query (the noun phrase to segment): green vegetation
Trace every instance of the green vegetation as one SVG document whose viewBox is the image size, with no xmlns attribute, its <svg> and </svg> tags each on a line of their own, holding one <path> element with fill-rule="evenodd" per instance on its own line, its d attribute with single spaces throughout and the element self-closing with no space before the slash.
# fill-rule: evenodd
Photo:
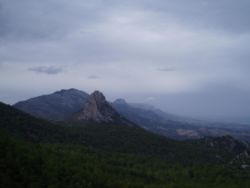
<svg viewBox="0 0 250 188">
<path fill-rule="evenodd" d="M 201 187 L 205 188 L 216 187 L 223 188 L 250 187 L 250 171 L 224 165 L 220 165 L 196 164 L 185 166 L 175 163 L 170 163 L 162 159 L 146 155 L 142 156 L 134 154 L 124 154 L 112 152 L 102 152 L 79 145 L 53 144 L 39 144 L 29 143 L 22 141 L 18 141 L 8 137 L 1 134 L 0 145 L 1 150 L 0 159 L 0 168 L 1 166 L 0 177 L 1 187 L 52 187 L 57 188 L 82 187 L 105 187 L 119 187 L 123 188 L 132 187 L 158 187 L 189 188 Z"/>
<path fill-rule="evenodd" d="M 72 187 L 97 188 L 155 188 L 204 188 L 208 187 L 219 188 L 235 188 L 250 187 L 250 170 L 241 168 L 239 164 L 233 164 L 229 163 L 235 155 L 243 149 L 241 145 L 234 150 L 228 149 L 225 146 L 212 148 L 207 145 L 207 140 L 183 142 L 174 141 L 160 136 L 149 133 L 139 128 L 135 127 L 112 125 L 99 125 L 73 126 L 57 125 L 28 115 L 3 104 L 0 104 L 0 183 L 1 187 L 33 187 L 68 188 Z M 222 143 L 226 144 L 227 139 L 232 138 L 222 138 L 215 140 L 218 146 Z"/>
</svg>

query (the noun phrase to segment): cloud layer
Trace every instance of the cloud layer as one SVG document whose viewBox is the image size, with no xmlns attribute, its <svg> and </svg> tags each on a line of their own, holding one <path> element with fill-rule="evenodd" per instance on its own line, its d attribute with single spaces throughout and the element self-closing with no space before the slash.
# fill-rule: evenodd
<svg viewBox="0 0 250 188">
<path fill-rule="evenodd" d="M 63 72 L 63 71 L 62 67 L 48 66 L 38 66 L 34 67 L 27 68 L 29 69 L 27 70 L 32 71 L 38 73 L 46 74 L 51 75 L 58 74 L 62 72 Z"/>
<path fill-rule="evenodd" d="M 180 0 L 132 0 L 125 1 L 115 0 L 94 0 L 90 1 L 82 0 L 69 1 L 65 0 L 11 0 L 0 0 L 0 74 L 1 100 L 12 102 L 38 94 L 44 93 L 63 88 L 75 87 L 88 91 L 96 89 L 102 90 L 112 99 L 121 95 L 129 99 L 145 102 L 147 98 L 155 98 L 150 102 L 159 105 L 166 110 L 173 110 L 177 113 L 187 114 L 191 111 L 194 116 L 199 111 L 201 115 L 211 114 L 211 108 L 206 108 L 212 103 L 207 101 L 214 101 L 218 98 L 231 98 L 240 104 L 235 108 L 235 103 L 229 100 L 227 104 L 223 104 L 220 111 L 222 115 L 240 115 L 250 110 L 244 102 L 250 98 L 250 62 L 250 26 L 249 22 L 250 6 L 250 1 L 246 0 L 192 0 L 188 1 Z M 235 89 L 239 93 L 244 93 L 244 101 L 238 100 L 233 97 Z M 182 105 L 168 101 L 180 101 L 185 99 Z M 197 95 L 205 100 L 197 101 Z M 194 110 L 182 110 L 186 109 L 185 105 Z M 36 74 L 34 80 L 34 72 L 44 74 Z M 22 88 L 17 84 L 22 82 Z M 37 83 L 37 82 L 41 83 L 37 89 Z M 204 108 L 197 107 L 197 103 Z M 63 71 L 66 66 L 68 71 Z M 231 111 L 229 107 L 236 109 Z"/>
</svg>

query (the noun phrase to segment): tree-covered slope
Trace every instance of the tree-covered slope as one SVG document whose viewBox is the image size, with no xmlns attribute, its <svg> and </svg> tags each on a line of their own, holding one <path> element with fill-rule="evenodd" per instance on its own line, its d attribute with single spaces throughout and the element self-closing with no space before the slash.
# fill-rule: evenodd
<svg viewBox="0 0 250 188">
<path fill-rule="evenodd" d="M 36 187 L 37 188 L 49 187 L 58 188 L 76 188 L 80 187 L 89 188 L 114 188 L 118 187 L 123 188 L 161 188 L 165 187 L 174 188 L 211 188 L 241 188 L 250 186 L 250 170 L 240 168 L 229 164 L 225 165 L 221 164 L 211 164 L 205 163 L 201 164 L 183 165 L 177 162 L 171 162 L 155 156 L 108 152 L 88 148 L 82 145 L 68 144 L 36 144 L 11 138 L 0 129 L 0 181 L 1 187 L 26 188 Z"/>
<path fill-rule="evenodd" d="M 31 116 L 2 103 L 0 103 L 0 181 L 1 187 L 27 188 L 32 187 L 40 188 L 44 187 L 63 188 L 76 187 L 97 188 L 101 187 L 106 188 L 114 188 L 118 187 L 125 188 L 161 188 L 165 187 L 176 188 L 212 187 L 217 188 L 238 188 L 250 186 L 250 169 L 246 166 L 250 163 L 242 156 L 247 150 L 247 146 L 235 140 L 231 137 L 211 138 L 191 141 L 176 141 L 150 133 L 140 128 L 121 125 L 99 124 L 77 125 L 60 125 L 51 123 Z"/>
<path fill-rule="evenodd" d="M 219 145 L 230 138 L 233 143 L 240 150 L 228 150 L 224 148 L 212 147 L 211 144 L 213 140 L 212 138 L 210 142 L 203 142 L 202 140 L 194 141 L 175 141 L 146 131 L 138 127 L 122 125 L 100 124 L 70 125 L 63 125 L 55 124 L 33 117 L 10 106 L 0 103 L 0 127 L 8 132 L 17 138 L 37 143 L 51 143 L 74 144 L 82 145 L 104 151 L 136 154 L 158 156 L 167 160 L 176 161 L 183 163 L 203 162 L 212 163 L 228 163 L 233 160 L 239 155 L 243 153 L 248 153 L 248 147 L 230 137 L 223 137 L 217 145 Z"/>
</svg>

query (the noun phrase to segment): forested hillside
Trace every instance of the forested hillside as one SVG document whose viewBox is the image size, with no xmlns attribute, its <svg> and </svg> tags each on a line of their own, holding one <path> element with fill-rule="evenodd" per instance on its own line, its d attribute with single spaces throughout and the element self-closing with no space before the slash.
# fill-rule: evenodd
<svg viewBox="0 0 250 188">
<path fill-rule="evenodd" d="M 0 104 L 0 146 L 1 150 L 0 155 L 0 181 L 2 187 L 89 187 L 94 188 L 105 187 L 109 188 L 122 187 L 126 188 L 131 187 L 137 188 L 142 187 L 152 188 L 157 187 L 189 188 L 200 187 L 236 188 L 237 187 L 250 187 L 250 171 L 247 167 L 248 162 L 246 158 L 238 158 L 248 151 L 246 146 L 230 137 L 223 137 L 219 139 L 210 138 L 205 140 L 193 141 L 176 141 L 147 132 L 140 128 L 120 125 L 110 125 L 106 124 L 102 125 L 91 124 L 85 125 L 63 125 L 53 124 L 43 120 L 35 118 L 4 104 Z M 227 148 L 222 145 L 228 143 L 234 144 Z M 214 147 L 209 146 L 213 143 Z"/>
</svg>

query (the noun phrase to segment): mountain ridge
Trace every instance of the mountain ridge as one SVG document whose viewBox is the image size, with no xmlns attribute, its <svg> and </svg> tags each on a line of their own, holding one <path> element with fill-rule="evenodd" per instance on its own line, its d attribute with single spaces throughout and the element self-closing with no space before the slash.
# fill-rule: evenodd
<svg viewBox="0 0 250 188">
<path fill-rule="evenodd" d="M 154 107 L 146 105 L 127 103 L 125 99 L 118 99 L 113 102 L 107 102 L 105 105 L 110 113 L 107 113 L 106 120 L 104 114 L 101 115 L 100 110 L 95 110 L 95 114 L 90 107 L 94 100 L 88 102 L 88 109 L 84 112 L 83 108 L 87 108 L 85 103 L 89 100 L 90 95 L 82 91 L 75 89 L 70 89 L 66 90 L 64 89 L 50 94 L 37 97 L 20 102 L 14 105 L 14 107 L 35 116 L 54 121 L 73 121 L 77 120 L 77 116 L 83 115 L 81 122 L 89 119 L 93 119 L 99 121 L 98 119 L 108 122 L 111 114 L 117 114 L 114 116 L 123 121 L 117 121 L 120 123 L 122 122 L 126 124 L 135 124 L 143 128 L 152 132 L 176 139 L 198 139 L 207 136 L 216 136 L 231 135 L 238 139 L 250 141 L 250 131 L 243 128 L 239 129 L 232 125 L 229 128 L 222 124 L 210 123 L 205 123 L 201 121 L 197 121 L 190 119 L 181 117 L 166 113 Z M 112 104 L 112 107 L 119 115 L 110 110 Z M 91 114 L 96 116 L 94 118 L 90 118 Z"/>
<path fill-rule="evenodd" d="M 72 114 L 78 111 L 86 101 L 89 95 L 85 92 L 72 88 L 70 89 L 63 89 L 59 91 L 57 91 L 51 94 L 43 95 L 36 97 L 23 101 L 18 102 L 12 106 L 18 109 L 35 116 L 50 120 L 58 121 L 62 121 L 67 119 L 69 118 L 69 114 Z"/>
</svg>

